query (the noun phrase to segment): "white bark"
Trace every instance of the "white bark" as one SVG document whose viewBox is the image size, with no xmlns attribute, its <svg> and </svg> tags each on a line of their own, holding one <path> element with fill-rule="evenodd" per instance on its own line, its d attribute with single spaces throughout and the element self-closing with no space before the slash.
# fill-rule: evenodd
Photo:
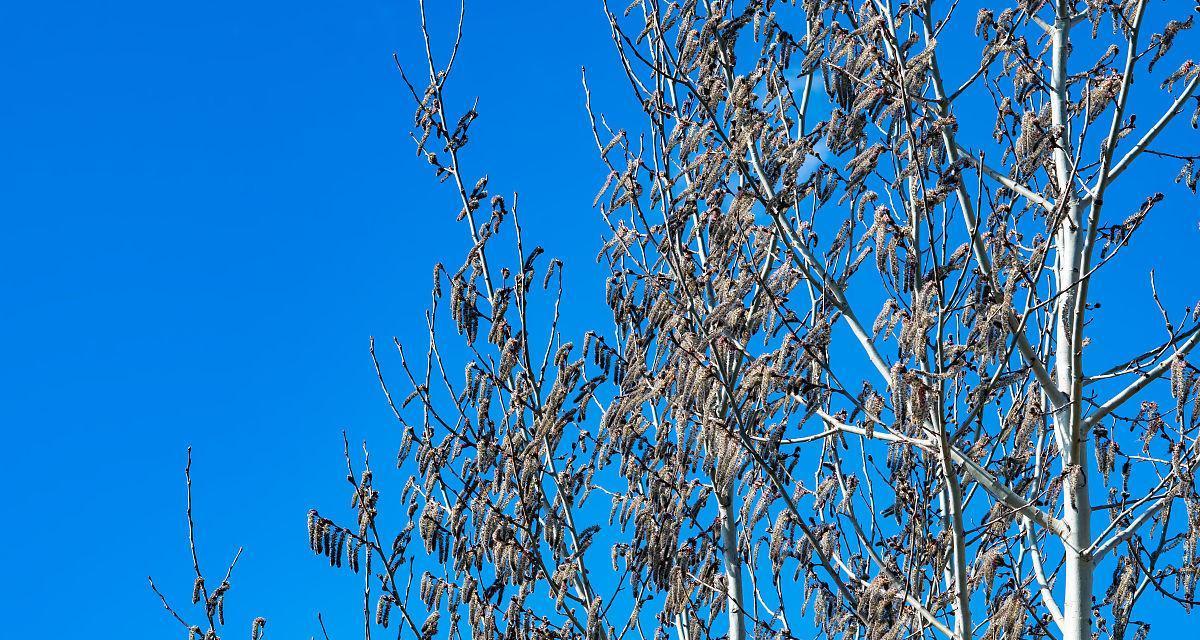
<svg viewBox="0 0 1200 640">
<path fill-rule="evenodd" d="M 1083 305 L 1077 305 L 1082 238 L 1080 207 L 1075 198 L 1073 184 L 1075 176 L 1070 155 L 1070 139 L 1068 129 L 1068 59 L 1070 47 L 1070 6 L 1061 0 L 1057 7 L 1057 18 L 1051 30 L 1052 67 L 1051 86 L 1051 114 L 1057 137 L 1053 157 L 1059 204 L 1066 218 L 1060 222 L 1056 240 L 1058 259 L 1057 286 L 1059 291 L 1068 291 L 1059 300 L 1056 318 L 1056 341 L 1055 372 L 1058 390 L 1069 395 L 1070 402 L 1056 407 L 1057 422 L 1067 439 L 1062 453 L 1065 475 L 1063 493 L 1063 520 L 1067 528 L 1063 541 L 1064 553 L 1063 640 L 1091 640 L 1092 616 L 1091 606 L 1094 563 L 1086 551 L 1091 543 L 1091 504 L 1088 485 L 1087 434 L 1081 419 L 1082 371 L 1082 336 L 1076 314 L 1083 312 Z"/>
<path fill-rule="evenodd" d="M 738 537 L 736 515 L 731 500 L 732 491 L 727 486 L 717 493 L 722 545 L 726 577 L 727 610 L 729 631 L 728 640 L 745 640 L 745 624 L 742 565 L 738 551 Z"/>
</svg>

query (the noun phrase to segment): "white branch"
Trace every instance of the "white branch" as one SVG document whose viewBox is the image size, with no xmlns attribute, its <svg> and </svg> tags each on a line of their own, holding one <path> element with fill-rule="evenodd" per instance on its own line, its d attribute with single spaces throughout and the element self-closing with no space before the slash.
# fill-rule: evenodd
<svg viewBox="0 0 1200 640">
<path fill-rule="evenodd" d="M 1067 534 L 1067 528 L 1061 521 L 1036 507 L 1033 502 L 1018 494 L 1006 485 L 997 479 L 989 472 L 960 450 L 952 447 L 950 451 L 956 462 L 962 466 L 987 492 L 1013 510 L 1019 515 L 1034 521 L 1061 538 L 1065 538 Z"/>
<path fill-rule="evenodd" d="M 1170 368 L 1172 358 L 1185 356 L 1200 340 L 1200 324 L 1182 335 L 1190 335 L 1187 341 L 1183 343 L 1172 357 L 1164 359 L 1099 407 L 1096 411 L 1083 420 L 1083 427 L 1085 431 L 1091 428 L 1106 416 L 1132 398 L 1149 384 L 1160 377 Z"/>
<path fill-rule="evenodd" d="M 971 163 L 984 173 L 1012 191 L 1050 211 L 1055 207 L 1054 203 L 1042 196 L 1034 192 L 1027 187 L 1013 180 L 996 169 L 978 159 L 964 147 L 956 142 L 955 146 L 970 159 Z"/>
<path fill-rule="evenodd" d="M 1200 84 L 1200 76 L 1195 76 L 1188 84 L 1168 109 L 1116 165 L 1102 179 L 1111 182 L 1123 173 L 1141 153 L 1145 151 L 1154 140 L 1171 121 L 1175 117 L 1182 111 L 1184 103 L 1189 99 Z"/>
<path fill-rule="evenodd" d="M 1156 489 L 1148 493 L 1147 496 L 1137 501 L 1122 513 L 1112 519 L 1112 523 L 1096 540 L 1086 552 L 1097 562 L 1119 544 L 1131 536 L 1151 517 L 1174 498 L 1172 492 L 1160 497 L 1144 512 L 1123 529 L 1108 540 L 1104 540 L 1105 536 L 1132 511 L 1149 500 L 1161 489 L 1165 486 L 1172 476 L 1168 475 L 1161 481 Z"/>
<path fill-rule="evenodd" d="M 1060 608 L 1055 600 L 1044 570 L 1041 553 L 1037 546 L 1035 537 L 1028 520 L 1023 519 L 1021 526 L 1029 546 L 1031 562 L 1036 580 L 1039 586 L 1039 593 L 1053 621 L 1061 631 L 1063 624 L 1063 616 Z"/>
<path fill-rule="evenodd" d="M 1036 522 L 1059 537 L 1066 536 L 1066 528 L 1062 522 L 1038 508 L 1031 502 L 1010 488 L 956 447 L 950 446 L 949 450 L 954 462 L 962 466 L 965 471 L 991 495 L 1023 517 Z M 829 427 L 858 435 L 894 442 L 902 442 L 914 445 L 933 452 L 939 444 L 931 439 L 915 439 L 876 429 L 869 432 L 864 428 L 840 422 L 819 408 L 815 412 Z"/>
</svg>

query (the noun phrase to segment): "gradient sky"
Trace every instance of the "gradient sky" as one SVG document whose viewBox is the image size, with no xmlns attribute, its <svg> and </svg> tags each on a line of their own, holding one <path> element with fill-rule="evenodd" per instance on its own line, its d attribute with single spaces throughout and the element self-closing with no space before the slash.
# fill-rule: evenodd
<svg viewBox="0 0 1200 640">
<path fill-rule="evenodd" d="M 0 544 L 8 556 L 0 585 L 7 637 L 177 638 L 178 630 L 145 585 L 149 573 L 181 600 L 191 592 L 181 477 L 186 446 L 195 447 L 196 510 L 202 559 L 215 573 L 241 544 L 246 547 L 230 598 L 231 618 L 269 617 L 269 638 L 301 638 L 316 632 L 315 612 L 324 610 L 336 639 L 357 633 L 360 605 L 349 574 L 333 573 L 305 547 L 304 515 L 311 506 L 338 507 L 346 501 L 340 430 L 372 439 L 378 456 L 394 455 L 395 423 L 380 395 L 366 349 L 369 335 L 421 339 L 432 264 L 459 258 L 467 244 L 449 193 L 437 188 L 408 138 L 412 110 L 390 56 L 420 62 L 415 1 L 4 3 L 0 8 L 3 98 L 0 102 L 0 273 L 2 345 L 0 355 L 0 471 L 4 516 Z M 568 261 L 567 278 L 586 285 L 567 313 L 572 323 L 603 310 L 601 275 L 594 261 L 602 228 L 590 205 L 601 182 L 580 89 L 580 67 L 586 64 L 598 106 L 619 119 L 631 106 L 597 2 L 563 2 L 551 21 L 546 2 L 473 2 L 455 87 L 462 100 L 482 97 L 467 170 L 490 172 L 494 192 L 520 191 L 527 234 Z M 1180 258 L 1197 247 L 1194 199 L 1148 225 L 1147 241 L 1129 249 L 1135 275 L 1098 292 L 1145 285 L 1145 267 L 1160 260 L 1181 267 L 1159 281 L 1171 303 L 1197 293 Z M 434 32 L 448 32 L 450 3 L 432 2 Z M 1132 322 L 1118 310 L 1111 323 Z"/>
</svg>

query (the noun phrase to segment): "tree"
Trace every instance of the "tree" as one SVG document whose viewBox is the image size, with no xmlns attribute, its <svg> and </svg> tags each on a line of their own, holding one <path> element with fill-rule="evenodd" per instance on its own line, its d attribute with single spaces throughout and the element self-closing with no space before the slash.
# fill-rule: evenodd
<svg viewBox="0 0 1200 640">
<path fill-rule="evenodd" d="M 606 8 L 615 47 L 643 119 L 616 130 L 586 103 L 605 177 L 595 203 L 612 232 L 601 252 L 614 328 L 565 339 L 558 328 L 564 266 L 523 239 L 516 203 L 490 194 L 487 178 L 463 161 L 475 109 L 457 112 L 445 96 L 464 29 L 441 58 L 423 22 L 427 58 L 421 82 L 401 69 L 415 102 L 416 149 L 457 196 L 472 246 L 460 264 L 435 266 L 427 348 L 417 359 L 395 341 L 403 396 L 371 347 L 379 383 L 400 427 L 403 487 L 384 500 L 367 457 L 345 452 L 356 523 L 309 512 L 311 550 L 365 577 L 364 636 L 392 626 L 399 637 L 605 638 L 807 637 L 813 628 L 829 638 L 1122 638 L 1149 633 L 1133 610 L 1147 596 L 1194 606 L 1200 542 L 1200 376 L 1186 357 L 1200 339 L 1200 307 L 1169 311 L 1149 279 L 1167 337 L 1154 341 L 1146 330 L 1101 336 L 1091 285 L 1120 272 L 1122 255 L 1146 220 L 1162 214 L 1170 173 L 1157 185 L 1121 182 L 1135 162 L 1173 163 L 1185 188 L 1196 191 L 1196 136 L 1175 120 L 1190 109 L 1192 130 L 1200 117 L 1200 64 L 1178 59 L 1195 17 L 1183 3 L 1142 0 L 1022 0 L 986 3 L 873 0 L 635 0 L 623 13 Z M 942 34 L 973 26 L 979 55 L 938 47 Z M 382 531 L 378 510 L 406 508 L 399 531 Z"/>
</svg>

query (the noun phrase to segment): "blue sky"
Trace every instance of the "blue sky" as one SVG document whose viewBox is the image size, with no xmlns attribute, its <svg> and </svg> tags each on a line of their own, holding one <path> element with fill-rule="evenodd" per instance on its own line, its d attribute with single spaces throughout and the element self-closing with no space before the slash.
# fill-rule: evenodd
<svg viewBox="0 0 1200 640">
<path fill-rule="evenodd" d="M 65 610 L 102 637 L 160 637 L 177 632 L 145 586 L 148 572 L 186 598 L 190 583 L 183 514 L 182 465 L 187 444 L 195 446 L 196 496 L 202 551 L 216 570 L 240 543 L 247 548 L 230 605 L 254 603 L 270 618 L 273 637 L 309 637 L 322 605 L 329 620 L 357 626 L 353 607 L 331 612 L 327 598 L 300 586 L 328 580 L 324 593 L 354 595 L 306 548 L 305 514 L 312 505 L 340 506 L 345 500 L 340 431 L 379 438 L 378 455 L 394 456 L 394 421 L 379 393 L 367 351 L 369 335 L 420 337 L 434 262 L 459 257 L 468 245 L 451 200 L 412 153 L 410 105 L 390 55 L 420 61 L 415 2 L 392 2 L 4 3 L 0 11 L 5 97 L 0 103 L 0 177 L 4 230 L 0 235 L 0 290 L 4 291 L 0 469 L 5 517 L 0 539 L 11 552 L 1 586 L 8 637 L 33 637 Z M 597 6 L 570 6 L 571 31 L 536 19 L 535 2 L 500 7 L 474 2 L 457 84 L 464 99 L 482 96 L 472 170 L 487 170 L 500 193 L 520 187 L 526 226 L 552 254 L 577 253 L 567 273 L 592 280 L 601 229 L 589 206 L 599 183 L 580 90 L 580 65 L 595 69 L 593 82 L 616 87 L 608 35 Z M 433 28 L 450 29 L 448 15 L 435 6 Z"/>
<path fill-rule="evenodd" d="M 309 637 L 321 609 L 332 628 L 357 629 L 355 586 L 309 555 L 303 524 L 308 508 L 345 502 L 340 432 L 372 438 L 384 459 L 394 452 L 393 420 L 378 391 L 366 348 L 368 336 L 421 338 L 432 264 L 457 259 L 467 244 L 448 193 L 437 188 L 408 139 L 411 109 L 390 57 L 420 61 L 415 2 L 391 2 L 7 3 L 0 7 L 0 48 L 5 98 L 0 101 L 0 274 L 2 342 L 0 484 L 4 490 L 0 546 L 9 551 L 0 592 L 10 638 L 93 633 L 101 637 L 146 638 L 178 633 L 144 584 L 150 572 L 171 592 L 186 597 L 190 584 L 183 515 L 182 467 L 186 445 L 195 446 L 196 505 L 202 557 L 216 571 L 240 544 L 246 547 L 231 600 L 231 616 L 267 615 L 272 638 Z M 587 65 L 596 101 L 618 119 L 630 106 L 597 2 L 563 2 L 553 23 L 543 2 L 474 2 L 456 84 L 463 100 L 482 97 L 468 164 L 490 173 L 494 192 L 520 191 L 527 233 L 551 253 L 568 258 L 567 277 L 587 285 L 566 312 L 571 323 L 604 311 L 596 254 L 602 229 L 589 204 L 601 181 L 578 85 L 581 65 Z M 1143 286 L 1149 263 L 1170 265 L 1197 244 L 1194 204 L 1147 228 L 1149 241 L 1130 248 L 1133 279 L 1106 287 Z M 1180 304 L 1197 290 L 1178 267 L 1163 286 L 1170 301 Z M 433 29 L 450 29 L 449 11 L 436 2 Z M 1143 316 L 1117 313 L 1105 322 L 1126 323 Z"/>
</svg>

